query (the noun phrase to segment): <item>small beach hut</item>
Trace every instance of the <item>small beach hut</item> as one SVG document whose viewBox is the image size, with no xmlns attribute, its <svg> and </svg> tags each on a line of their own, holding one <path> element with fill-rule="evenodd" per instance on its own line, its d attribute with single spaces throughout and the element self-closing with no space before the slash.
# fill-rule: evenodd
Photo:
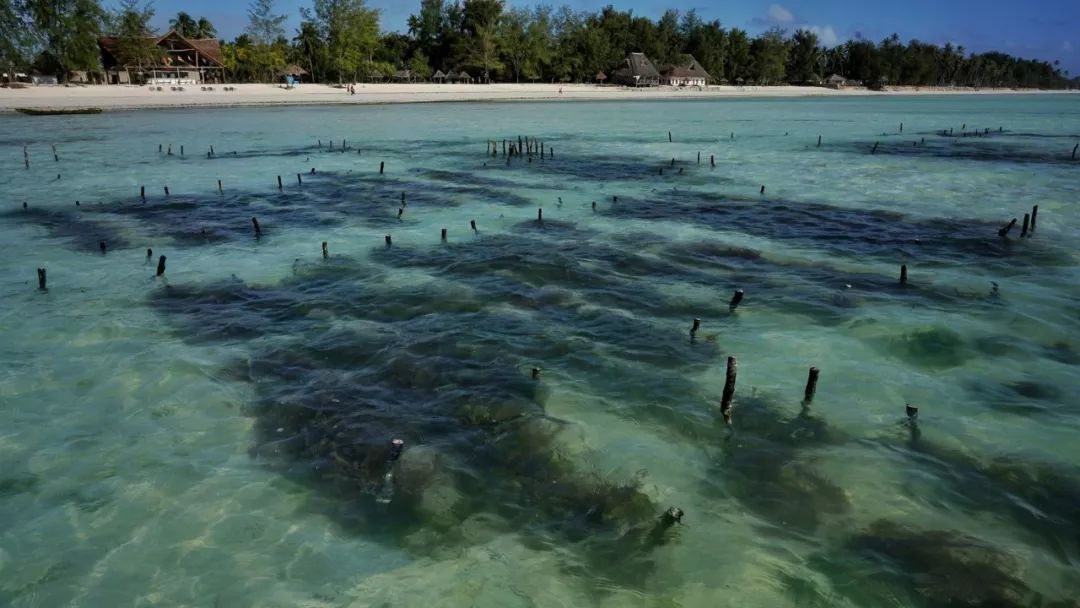
<svg viewBox="0 0 1080 608">
<path fill-rule="evenodd" d="M 447 75 L 442 72 L 441 70 L 437 70 L 432 77 L 432 80 L 440 84 L 441 84 L 447 79 Z"/>
<path fill-rule="evenodd" d="M 602 85 L 608 78 L 606 74 L 602 71 L 599 71 L 594 78 L 597 83 Z"/>
<path fill-rule="evenodd" d="M 473 77 L 465 70 L 461 70 L 458 74 L 458 79 L 457 77 L 458 82 L 470 84 L 474 81 Z"/>
<path fill-rule="evenodd" d="M 411 71 L 406 69 L 407 70 L 399 70 L 394 73 L 393 77 L 396 82 L 412 82 L 412 75 Z"/>
<path fill-rule="evenodd" d="M 310 82 L 310 75 L 308 71 L 295 64 L 290 64 L 277 73 L 278 78 L 288 82 L 291 76 L 291 82 L 297 83 L 300 82 Z"/>
<path fill-rule="evenodd" d="M 826 85 L 832 88 L 839 89 L 847 84 L 847 80 L 843 77 L 839 75 L 834 73 L 826 79 Z"/>
</svg>

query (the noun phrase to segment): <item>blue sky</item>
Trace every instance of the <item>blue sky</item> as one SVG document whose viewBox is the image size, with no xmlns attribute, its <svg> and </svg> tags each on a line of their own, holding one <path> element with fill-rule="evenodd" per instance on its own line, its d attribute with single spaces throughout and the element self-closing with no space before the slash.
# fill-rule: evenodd
<svg viewBox="0 0 1080 608">
<path fill-rule="evenodd" d="M 1000 50 L 1011 54 L 1053 61 L 1057 58 L 1072 75 L 1080 75 L 1080 0 L 831 0 L 748 1 L 725 3 L 695 0 L 557 0 L 548 4 L 567 4 L 577 9 L 598 10 L 608 4 L 651 17 L 659 16 L 667 7 L 682 10 L 695 8 L 703 18 L 720 20 L 726 27 L 740 27 L 756 33 L 772 25 L 793 29 L 797 27 L 814 28 L 827 43 L 842 42 L 858 35 L 878 41 L 896 31 L 904 41 L 914 38 L 939 44 L 950 42 L 964 46 L 970 51 Z M 157 0 L 154 4 L 157 11 L 156 25 L 164 29 L 169 17 L 183 9 L 195 16 L 206 16 L 217 26 L 222 37 L 230 39 L 242 31 L 246 23 L 246 2 L 233 0 Z M 381 10 L 383 29 L 404 31 L 407 17 L 419 8 L 419 0 L 369 0 L 369 5 Z M 289 35 L 296 26 L 299 7 L 310 4 L 310 0 L 276 0 L 279 10 L 289 15 Z M 511 6 L 536 4 L 526 0 L 508 0 Z"/>
</svg>

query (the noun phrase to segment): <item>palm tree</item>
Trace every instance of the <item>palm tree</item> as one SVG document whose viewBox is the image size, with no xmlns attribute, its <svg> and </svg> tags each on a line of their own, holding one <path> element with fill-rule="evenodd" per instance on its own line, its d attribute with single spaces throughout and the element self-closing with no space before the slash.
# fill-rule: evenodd
<svg viewBox="0 0 1080 608">
<path fill-rule="evenodd" d="M 182 11 L 177 13 L 176 17 L 169 21 L 170 28 L 185 37 L 193 37 L 199 24 L 187 13 Z"/>
<path fill-rule="evenodd" d="M 197 22 L 195 28 L 194 37 L 198 39 L 204 39 L 215 38 L 217 34 L 216 29 L 208 19 L 204 17 L 200 17 Z"/>
</svg>

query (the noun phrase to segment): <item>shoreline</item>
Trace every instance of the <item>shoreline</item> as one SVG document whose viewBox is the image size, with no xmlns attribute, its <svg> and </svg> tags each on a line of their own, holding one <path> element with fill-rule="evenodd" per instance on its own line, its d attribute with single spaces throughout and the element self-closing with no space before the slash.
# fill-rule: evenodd
<svg viewBox="0 0 1080 608">
<path fill-rule="evenodd" d="M 614 86 L 538 84 L 442 85 L 432 84 L 372 84 L 356 85 L 356 95 L 349 95 L 344 89 L 322 84 L 304 84 L 290 90 L 272 84 L 237 84 L 234 91 L 222 91 L 223 85 L 215 85 L 212 91 L 200 90 L 199 85 L 186 85 L 184 91 L 152 91 L 146 86 L 114 85 L 44 86 L 21 89 L 0 88 L 0 112 L 13 112 L 20 108 L 58 110 L 80 108 L 100 108 L 104 111 L 321 105 L 383 105 L 390 104 L 567 101 L 618 101 L 803 98 L 812 97 L 881 97 L 979 95 L 1047 95 L 1080 94 L 1080 91 L 1023 89 L 984 89 L 933 87 L 896 87 L 881 91 L 853 87 L 840 89 L 784 85 L 761 87 L 714 86 L 703 89 L 668 87 L 634 89 Z"/>
</svg>

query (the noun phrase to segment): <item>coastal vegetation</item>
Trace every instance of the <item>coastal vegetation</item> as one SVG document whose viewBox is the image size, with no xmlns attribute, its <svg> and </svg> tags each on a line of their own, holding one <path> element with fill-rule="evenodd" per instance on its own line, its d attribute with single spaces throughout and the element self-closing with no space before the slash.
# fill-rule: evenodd
<svg viewBox="0 0 1080 608">
<path fill-rule="evenodd" d="M 440 74 L 465 73 L 478 82 L 595 82 L 623 65 L 628 53 L 643 52 L 659 65 L 678 63 L 683 55 L 692 55 L 711 76 L 711 83 L 822 85 L 831 74 L 874 88 L 893 85 L 926 86 L 1066 88 L 1077 84 L 1057 62 L 1015 57 L 1002 52 L 969 53 L 964 47 L 903 40 L 897 33 L 879 42 L 858 38 L 827 47 L 815 31 L 772 28 L 755 37 L 740 28 L 702 19 L 695 10 L 667 10 L 657 21 L 610 5 L 598 11 L 579 11 L 566 6 L 507 6 L 504 0 L 422 0 L 403 32 L 381 30 L 380 13 L 361 0 L 316 0 L 300 10 L 300 23 L 290 36 L 285 27 L 286 15 L 277 11 L 273 0 L 255 0 L 248 9 L 249 25 L 243 33 L 221 47 L 228 79 L 239 82 L 277 81 L 289 65 L 299 67 L 315 82 L 427 80 Z M 157 33 L 151 26 L 153 5 L 124 0 L 115 11 L 105 11 L 98 0 L 0 0 L 0 64 L 11 79 L 16 71 L 29 70 L 56 75 L 62 81 L 75 70 L 93 74 L 101 70 L 97 38 L 106 34 L 124 42 L 122 54 L 136 66 L 154 60 L 152 47 L 138 40 Z M 168 21 L 169 28 L 188 38 L 213 38 L 217 30 L 209 20 L 182 12 Z"/>
</svg>

